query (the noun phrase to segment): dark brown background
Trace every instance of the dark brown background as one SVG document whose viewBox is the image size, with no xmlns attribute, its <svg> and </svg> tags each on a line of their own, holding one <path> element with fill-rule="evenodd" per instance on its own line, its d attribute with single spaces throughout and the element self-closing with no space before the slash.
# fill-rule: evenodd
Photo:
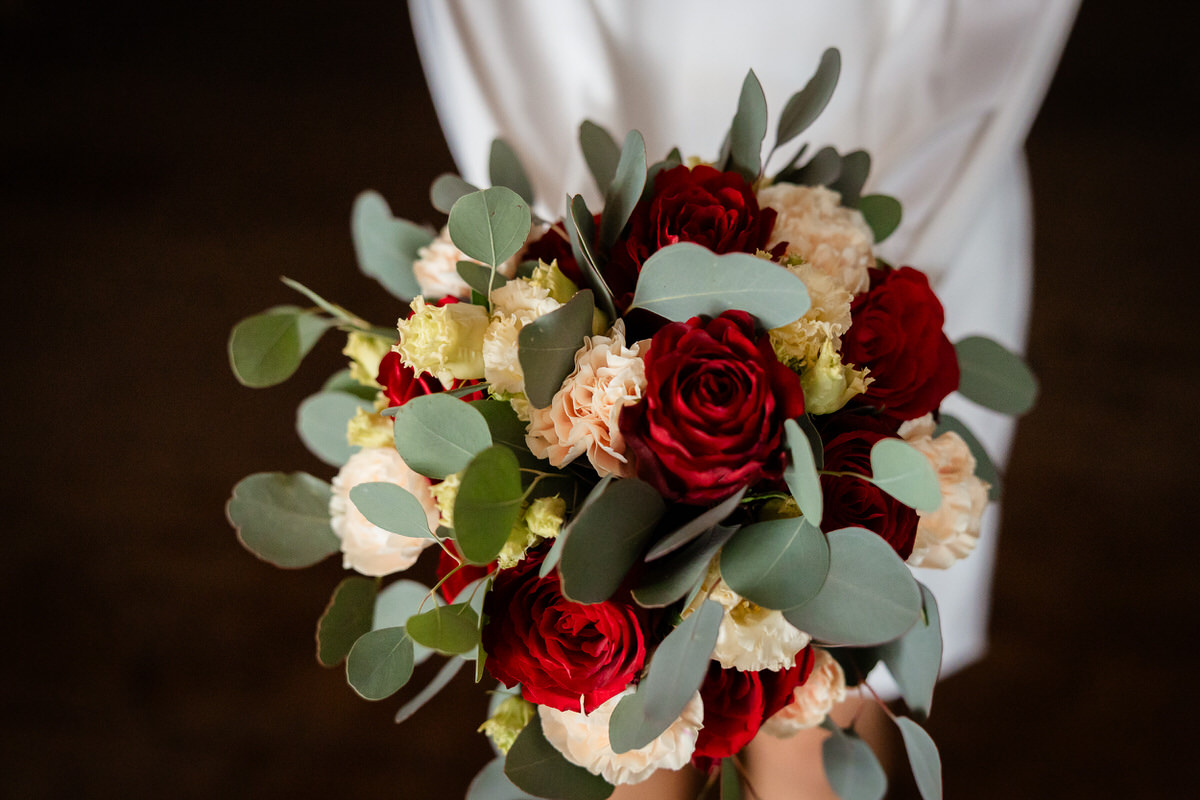
<svg viewBox="0 0 1200 800">
<path fill-rule="evenodd" d="M 258 2 L 249 7 L 123 2 L 1 2 L 0 253 L 4 266 L 5 545 L 0 560 L 4 642 L 0 794 L 15 797 L 195 796 L 329 796 L 458 797 L 489 752 L 476 727 L 486 700 L 466 679 L 404 727 L 391 724 L 399 699 L 369 705 L 313 660 L 312 627 L 341 571 L 335 559 L 308 571 L 284 572 L 260 563 L 239 547 L 222 514 L 230 486 L 251 471 L 304 469 L 329 477 L 292 435 L 293 409 L 342 359 L 328 340 L 288 384 L 261 392 L 242 389 L 228 371 L 224 347 L 232 323 L 269 305 L 296 300 L 276 279 L 286 273 L 377 322 L 395 318 L 396 306 L 355 268 L 346 219 L 356 192 L 376 187 L 402 216 L 435 222 L 425 196 L 430 180 L 452 166 L 426 94 L 402 3 Z M 1044 382 L 1042 402 L 1022 424 L 1011 466 L 995 596 L 993 649 L 987 661 L 943 682 L 930 726 L 944 756 L 948 797 L 1182 797 L 1192 782 L 1196 686 L 1195 412 L 1197 391 L 1196 138 L 1184 115 L 1198 107 L 1195 39 L 1163 3 L 1132 18 L 1133 5 L 1087 2 L 1029 146 L 1037 203 L 1037 296 L 1029 356 Z"/>
</svg>

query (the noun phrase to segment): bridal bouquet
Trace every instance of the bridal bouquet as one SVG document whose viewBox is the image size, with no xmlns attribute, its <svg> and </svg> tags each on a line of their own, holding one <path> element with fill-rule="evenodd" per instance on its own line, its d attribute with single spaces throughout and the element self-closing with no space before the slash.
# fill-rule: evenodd
<svg viewBox="0 0 1200 800">
<path fill-rule="evenodd" d="M 920 722 L 928 712 L 942 654 L 937 605 L 908 567 L 950 567 L 973 549 L 996 473 L 968 430 L 938 408 L 951 391 L 1010 414 L 1030 406 L 1036 387 L 1025 365 L 995 342 L 974 336 L 952 345 L 943 332 L 943 309 L 922 272 L 882 262 L 872 251 L 900 222 L 900 206 L 892 197 L 861 194 L 870 164 L 866 152 L 800 151 L 770 177 L 761 152 L 768 121 L 763 91 L 750 72 L 721 153 L 709 163 L 674 152 L 650 164 L 641 134 L 631 131 L 621 144 L 592 122 L 580 126 L 582 150 L 604 200 L 595 212 L 576 194 L 556 222 L 534 217 L 531 185 L 510 146 L 493 144 L 490 189 L 442 175 L 430 195 L 449 220 L 439 234 L 393 217 L 381 196 L 365 192 L 354 204 L 352 231 L 361 268 L 398 298 L 396 327 L 379 328 L 287 279 L 314 307 L 279 306 L 237 324 L 228 343 L 233 371 L 246 386 L 268 386 L 286 379 L 325 331 L 343 330 L 350 364 L 298 408 L 298 434 L 316 455 L 338 470 L 331 483 L 301 472 L 253 474 L 235 487 L 227 515 L 247 549 L 280 567 L 305 567 L 339 551 L 348 571 L 317 625 L 318 659 L 326 667 L 344 663 L 349 685 L 369 701 L 390 697 L 432 656 L 447 659 L 441 671 L 398 712 L 398 722 L 429 700 L 465 666 L 492 691 L 491 716 L 481 722 L 498 755 L 473 782 L 470 797 L 605 798 L 614 787 L 692 763 L 721 785 L 722 797 L 739 796 L 740 750 L 757 735 L 785 736 L 822 725 L 826 772 L 836 791 L 881 797 L 884 773 L 863 740 L 831 721 L 829 711 L 880 662 L 894 677 L 910 716 L 895 716 L 923 796 L 940 797 L 940 761 Z M 840 72 L 838 53 L 830 49 L 809 84 L 789 101 L 777 122 L 776 149 L 794 140 L 825 107 Z M 438 560 L 434 587 L 401 576 L 429 548 Z"/>
</svg>

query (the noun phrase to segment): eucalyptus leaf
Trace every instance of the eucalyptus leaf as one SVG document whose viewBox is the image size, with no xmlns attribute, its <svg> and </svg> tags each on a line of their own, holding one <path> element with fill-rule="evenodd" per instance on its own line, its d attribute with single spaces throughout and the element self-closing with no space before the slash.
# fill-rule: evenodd
<svg viewBox="0 0 1200 800">
<path fill-rule="evenodd" d="M 527 793 L 516 787 L 507 777 L 504 772 L 505 759 L 501 756 L 490 761 L 476 776 L 469 785 L 465 800 L 539 800 L 535 796 Z"/>
<path fill-rule="evenodd" d="M 477 454 L 466 467 L 455 500 L 453 510 L 456 543 L 460 552 L 469 563 L 483 565 L 494 560 L 506 541 L 520 514 L 523 494 L 518 462 L 515 455 L 503 445 L 493 445 Z"/>
<path fill-rule="evenodd" d="M 799 629 L 809 633 L 820 642 L 856 646 L 868 646 L 890 641 L 906 633 L 921 617 L 921 592 L 909 569 L 885 540 L 873 532 L 862 528 L 845 528 L 829 533 L 830 567 L 825 582 L 817 596 L 803 605 L 783 611 L 785 618 Z"/>
<path fill-rule="evenodd" d="M 812 526 L 819 528 L 823 517 L 823 496 L 813 444 L 799 421 L 789 419 L 784 422 L 786 440 L 790 456 L 790 460 L 784 472 L 784 479 L 801 512 Z"/>
<path fill-rule="evenodd" d="M 629 570 L 639 559 L 647 541 L 665 510 L 665 503 L 657 491 L 647 484 L 634 478 L 611 481 L 603 492 L 577 514 L 562 535 L 565 539 L 560 560 L 561 590 L 565 597 L 578 603 L 596 603 L 606 601 L 623 582 Z"/>
<path fill-rule="evenodd" d="M 647 178 L 647 167 L 645 143 L 640 133 L 634 129 L 627 134 L 613 179 L 605 195 L 604 211 L 601 218 L 600 241 L 603 248 L 610 249 L 619 237 L 641 197 Z"/>
<path fill-rule="evenodd" d="M 455 604 L 455 605 L 436 607 L 410 618 L 406 626 L 409 635 L 413 641 L 443 654 L 454 655 L 464 653 L 475 648 L 479 643 L 479 619 L 475 611 L 467 604 Z"/>
<path fill-rule="evenodd" d="M 739 309 L 756 316 L 763 328 L 770 329 L 782 326 L 799 319 L 810 307 L 809 295 L 802 279 L 772 262 L 744 253 L 716 254 L 697 244 L 679 243 L 658 250 L 644 262 L 638 281 L 632 306 L 646 309 L 673 321 L 685 321 L 696 315 L 717 316 L 726 310 Z"/>
<path fill-rule="evenodd" d="M 654 653 L 646 676 L 638 685 L 636 692 L 621 699 L 611 717 L 609 731 L 611 746 L 617 754 L 646 746 L 670 726 L 679 716 L 703 683 L 716 642 L 724 610 L 721 604 L 706 598 L 700 606 L 669 633 Z"/>
<path fill-rule="evenodd" d="M 469 402 L 483 416 L 487 423 L 492 442 L 504 445 L 515 454 L 521 467 L 527 469 L 536 469 L 543 472 L 548 471 L 549 465 L 531 453 L 526 438 L 526 423 L 519 419 L 510 402 L 490 398 Z"/>
<path fill-rule="evenodd" d="M 721 759 L 720 776 L 720 800 L 741 800 L 742 796 L 740 776 L 737 771 L 735 761 L 731 756 Z"/>
<path fill-rule="evenodd" d="M 375 630 L 391 627 L 404 627 L 410 618 L 427 608 L 441 605 L 438 595 L 422 584 L 413 580 L 401 579 L 391 583 L 378 592 L 376 596 L 371 628 Z M 416 644 L 413 649 L 414 665 L 424 663 L 434 652 L 429 648 Z"/>
<path fill-rule="evenodd" d="M 415 496 L 400 485 L 388 482 L 365 482 L 354 486 L 349 490 L 349 499 L 369 522 L 390 533 L 411 538 L 436 538 L 429 529 L 428 517 L 424 508 Z"/>
<path fill-rule="evenodd" d="M 997 342 L 982 336 L 970 336 L 954 344 L 960 370 L 959 392 L 975 403 L 1005 414 L 1018 415 L 1027 412 L 1035 403 L 1038 392 L 1038 380 L 1021 358 Z"/>
<path fill-rule="evenodd" d="M 995 501 L 1000 499 L 1001 491 L 1001 477 L 998 469 L 983 445 L 966 424 L 956 417 L 943 412 L 939 414 L 935 436 L 939 436 L 947 432 L 953 432 L 959 435 L 967 445 L 976 462 L 975 475 L 989 485 L 988 494 L 989 499 Z"/>
<path fill-rule="evenodd" d="M 900 730 L 906 749 L 914 778 L 923 800 L 942 800 L 942 772 L 940 758 L 936 745 L 928 733 L 914 721 L 905 717 L 894 717 L 895 721 Z"/>
<path fill-rule="evenodd" d="M 584 158 L 601 194 L 606 195 L 617 171 L 617 166 L 622 154 L 621 149 L 608 131 L 590 120 L 585 120 L 580 126 L 579 141 Z"/>
<path fill-rule="evenodd" d="M 700 585 L 707 573 L 709 564 L 716 553 L 732 536 L 739 528 L 716 525 L 689 542 L 680 549 L 647 564 L 640 575 L 638 586 L 632 592 L 633 598 L 640 606 L 648 608 L 661 608 L 676 602 Z"/>
<path fill-rule="evenodd" d="M 351 220 L 352 238 L 360 270 L 380 283 L 393 296 L 408 300 L 420 294 L 420 288 L 413 273 L 413 264 L 417 259 L 418 250 L 430 244 L 435 237 L 432 231 L 402 219 L 395 218 L 383 197 L 373 190 L 358 195 L 352 207 Z"/>
<path fill-rule="evenodd" d="M 411 677 L 414 668 L 413 643 L 403 627 L 392 627 L 366 632 L 354 643 L 348 654 L 346 666 L 347 681 L 356 692 L 365 699 L 374 701 L 389 697 L 405 685 Z"/>
<path fill-rule="evenodd" d="M 307 448 L 323 462 L 334 467 L 341 467 L 360 447 L 347 443 L 347 425 L 359 409 L 369 412 L 374 412 L 373 404 L 350 394 L 339 392 L 322 392 L 309 396 L 298 406 L 296 424 L 298 435 Z"/>
<path fill-rule="evenodd" d="M 870 454 L 872 474 L 869 481 L 902 503 L 922 512 L 934 512 L 940 507 L 942 500 L 940 485 L 936 471 L 927 456 L 903 440 L 896 438 L 883 438 L 873 445 Z"/>
<path fill-rule="evenodd" d="M 645 561 L 650 562 L 659 559 L 681 548 L 730 516 L 739 506 L 747 488 L 743 487 L 717 505 L 702 512 L 660 539 L 645 556 Z"/>
<path fill-rule="evenodd" d="M 394 433 L 396 449 L 409 467 L 422 475 L 439 480 L 464 469 L 475 455 L 492 444 L 486 420 L 469 404 L 445 394 L 436 393 L 413 398 L 396 410 Z"/>
<path fill-rule="evenodd" d="M 784 171 L 778 176 L 777 180 L 808 186 L 829 186 L 837 180 L 841 172 L 842 166 L 842 158 L 833 147 L 826 146 L 817 151 L 810 160 L 798 169 Z"/>
<path fill-rule="evenodd" d="M 761 171 L 762 146 L 767 128 L 767 111 L 766 100 L 761 85 L 754 72 L 750 70 L 745 77 L 739 97 L 738 106 L 730 130 L 730 167 L 751 182 L 757 179 Z"/>
<path fill-rule="evenodd" d="M 313 565 L 340 549 L 340 541 L 330 526 L 329 504 L 332 490 L 329 484 L 305 473 L 277 473 L 259 473 L 246 477 L 235 486 L 226 508 L 227 516 L 242 545 L 259 558 L 282 568 L 299 568 Z"/>
<path fill-rule="evenodd" d="M 232 329 L 227 348 L 232 371 L 239 382 L 251 388 L 264 388 L 282 383 L 296 371 L 303 359 L 327 330 L 336 325 L 334 321 L 292 306 L 281 306 L 242 320 Z"/>
<path fill-rule="evenodd" d="M 902 207 L 899 201 L 893 197 L 885 195 L 874 194 L 860 197 L 858 207 L 873 234 L 874 241 L 877 245 L 887 239 L 899 226 L 902 219 Z"/>
<path fill-rule="evenodd" d="M 478 187 L 465 181 L 458 175 L 450 173 L 444 173 L 436 178 L 433 182 L 430 189 L 430 200 L 434 208 L 443 213 L 448 215 L 456 201 L 466 195 L 480 191 Z"/>
<path fill-rule="evenodd" d="M 415 696 L 406 703 L 398 710 L 394 720 L 396 724 L 404 723 L 445 688 L 461 670 L 467 662 L 459 658 L 452 658 L 446 662 L 430 682 Z"/>
<path fill-rule="evenodd" d="M 575 353 L 584 345 L 584 338 L 591 333 L 594 307 L 592 291 L 584 290 L 575 294 L 567 303 L 525 325 L 518 334 L 518 357 L 523 372 L 526 396 L 535 408 L 545 408 L 549 405 L 567 377 L 575 369 Z"/>
<path fill-rule="evenodd" d="M 923 608 L 922 617 L 905 635 L 896 640 L 878 646 L 879 654 L 895 681 L 908 708 L 921 719 L 926 718 L 930 713 L 934 689 L 940 670 L 943 648 L 939 611 L 934 595 L 926 586 L 920 585 Z"/>
<path fill-rule="evenodd" d="M 508 280 L 504 275 L 488 266 L 472 261 L 457 261 L 456 270 L 458 274 L 469 287 L 480 295 L 486 298 L 490 296 L 491 291 L 505 285 Z"/>
<path fill-rule="evenodd" d="M 793 139 L 809 127 L 820 115 L 830 100 L 839 79 L 841 63 L 840 54 L 836 48 L 830 48 L 825 50 L 821 57 L 816 71 L 805 87 L 791 97 L 787 102 L 780 116 L 777 129 L 776 147 Z"/>
<path fill-rule="evenodd" d="M 863 186 L 868 176 L 871 163 L 869 154 L 861 149 L 841 156 L 841 165 L 837 179 L 830 184 L 828 188 L 841 194 L 841 205 L 852 208 L 857 208 Z"/>
<path fill-rule="evenodd" d="M 371 578 L 353 576 L 342 580 L 335 589 L 325 610 L 318 622 L 316 637 L 318 662 L 326 667 L 334 667 L 345 658 L 359 637 L 371 631 L 378 580 Z"/>
<path fill-rule="evenodd" d="M 594 219 L 581 195 L 569 198 L 566 219 L 566 226 L 573 254 L 589 288 L 594 292 L 597 307 L 608 316 L 609 320 L 616 320 L 617 314 L 611 290 L 602 276 L 594 249 L 596 235 Z"/>
<path fill-rule="evenodd" d="M 340 393 L 349 394 L 373 404 L 378 392 L 378 388 L 364 385 L 351 377 L 348 369 L 343 369 L 336 372 L 327 379 L 321 388 L 321 393 Z"/>
<path fill-rule="evenodd" d="M 453 243 L 467 256 L 490 266 L 498 266 L 519 251 L 526 241 L 532 222 L 529 205 L 517 193 L 503 186 L 497 186 L 460 197 L 451 209 L 448 222 L 448 230 Z"/>
<path fill-rule="evenodd" d="M 731 589 L 757 605 L 777 610 L 799 606 L 817 596 L 824 583 L 830 567 L 830 546 L 822 532 L 805 518 L 798 517 L 759 522 L 743 527 L 722 549 L 720 563 L 721 575 Z"/>
<path fill-rule="evenodd" d="M 602 778 L 570 762 L 544 737 L 540 717 L 536 715 L 518 736 L 507 754 L 504 771 L 513 784 L 537 797 L 565 800 L 606 800 L 615 788 Z"/>
<path fill-rule="evenodd" d="M 882 800 L 887 790 L 886 774 L 869 746 L 855 734 L 837 731 L 822 743 L 822 754 L 826 777 L 831 787 L 841 800 Z"/>
<path fill-rule="evenodd" d="M 489 162 L 489 176 L 493 186 L 501 186 L 512 190 L 531 206 L 534 199 L 533 188 L 522 164 L 514 149 L 503 139 L 497 138 L 492 141 Z"/>
</svg>

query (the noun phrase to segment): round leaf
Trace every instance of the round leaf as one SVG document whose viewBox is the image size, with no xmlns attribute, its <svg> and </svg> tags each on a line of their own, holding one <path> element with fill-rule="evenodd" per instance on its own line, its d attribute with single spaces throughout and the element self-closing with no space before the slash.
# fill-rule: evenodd
<svg viewBox="0 0 1200 800">
<path fill-rule="evenodd" d="M 566 304 L 526 324 L 518 333 L 518 356 L 524 377 L 525 393 L 535 408 L 545 408 L 549 405 L 567 377 L 575 369 L 575 354 L 583 346 L 585 337 L 591 333 L 594 306 L 592 291 L 585 290 L 575 294 Z"/>
<path fill-rule="evenodd" d="M 411 677 L 414 665 L 413 644 L 403 627 L 390 627 L 365 633 L 355 642 L 347 658 L 346 671 L 348 683 L 359 695 L 368 700 L 379 700 L 390 696 L 404 686 Z"/>
<path fill-rule="evenodd" d="M 262 388 L 282 383 L 294 373 L 303 359 L 333 322 L 293 307 L 284 306 L 243 320 L 232 329 L 228 345 L 230 364 L 236 378 L 244 385 L 254 388 Z"/>
<path fill-rule="evenodd" d="M 379 282 L 390 294 L 403 299 L 410 299 L 421 293 L 413 272 L 413 264 L 417 257 L 417 251 L 431 242 L 435 236 L 432 232 L 405 220 L 395 218 L 383 197 L 376 192 L 368 191 L 360 194 L 354 202 L 351 215 L 351 232 L 357 258 L 361 271 Z"/>
<path fill-rule="evenodd" d="M 837 179 L 829 185 L 830 189 L 842 195 L 842 205 L 857 209 L 861 191 L 869 173 L 871 162 L 869 154 L 865 151 L 857 150 L 840 157 L 841 164 Z"/>
<path fill-rule="evenodd" d="M 504 772 L 504 757 L 497 757 L 488 763 L 474 778 L 468 788 L 465 800 L 539 800 L 534 796 L 529 794 L 516 787 L 507 777 Z"/>
<path fill-rule="evenodd" d="M 375 599 L 378 583 L 376 579 L 355 576 L 344 579 L 336 588 L 324 612 L 318 622 L 316 635 L 318 660 L 323 666 L 330 667 L 342 662 L 358 638 L 371 630 Z"/>
<path fill-rule="evenodd" d="M 645 557 L 645 562 L 651 562 L 675 552 L 723 521 L 738 508 L 747 488 L 743 487 L 717 505 L 702 512 L 661 538 L 649 551 Z"/>
<path fill-rule="evenodd" d="M 904 634 L 921 618 L 921 594 L 916 581 L 907 567 L 886 541 L 876 534 L 863 528 L 846 528 L 828 534 L 830 549 L 830 568 L 825 582 L 817 596 L 804 605 L 783 611 L 786 619 L 798 628 L 827 643 L 857 646 L 868 646 L 890 641 Z"/>
<path fill-rule="evenodd" d="M 611 482 L 603 493 L 579 512 L 566 531 L 559 567 L 563 595 L 578 603 L 598 603 L 608 599 L 623 582 L 629 569 L 636 563 L 665 508 L 662 498 L 651 486 L 637 479 L 624 479 Z"/>
<path fill-rule="evenodd" d="M 352 487 L 349 493 L 350 500 L 369 522 L 389 532 L 411 538 L 434 538 L 428 527 L 428 519 L 425 509 L 414 495 L 399 485 L 387 482 L 367 482 Z"/>
<path fill-rule="evenodd" d="M 529 179 L 514 149 L 503 139 L 497 138 L 492 141 L 489 162 L 489 175 L 492 185 L 510 188 L 528 204 L 533 204 L 533 190 Z"/>
<path fill-rule="evenodd" d="M 410 618 L 425 608 L 435 607 L 441 604 L 436 593 L 431 594 L 429 588 L 416 581 L 402 579 L 390 583 L 376 595 L 372 626 L 373 630 L 391 627 L 404 627 Z M 414 664 L 423 664 L 434 651 L 419 644 L 414 646 Z"/>
<path fill-rule="evenodd" d="M 943 648 L 938 607 L 932 592 L 925 586 L 919 584 L 922 595 L 923 613 L 918 622 L 903 636 L 878 648 L 879 654 L 896 682 L 905 701 L 911 711 L 925 718 L 930 712 L 934 689 L 940 669 Z"/>
<path fill-rule="evenodd" d="M 443 173 L 434 180 L 430 189 L 430 201 L 434 208 L 445 214 L 449 214 L 455 202 L 460 198 L 468 194 L 479 191 L 478 187 L 467 182 L 457 175 L 450 173 Z"/>
<path fill-rule="evenodd" d="M 942 778 L 940 757 L 935 743 L 926 731 L 914 721 L 905 717 L 896 717 L 895 721 L 900 730 L 907 752 L 914 778 L 923 800 L 942 800 Z"/>
<path fill-rule="evenodd" d="M 956 343 L 955 348 L 960 370 L 959 392 L 974 402 L 1002 413 L 1015 415 L 1026 413 L 1033 405 L 1039 392 L 1036 378 L 1026 364 L 1016 355 L 997 342 L 982 336 L 970 336 Z"/>
<path fill-rule="evenodd" d="M 406 627 L 409 635 L 414 642 L 445 654 L 461 654 L 473 649 L 479 644 L 479 619 L 474 610 L 467 604 L 458 604 L 450 606 L 438 607 L 412 617 L 408 621 Z"/>
<path fill-rule="evenodd" d="M 503 186 L 497 186 L 460 197 L 451 209 L 448 222 L 450 236 L 455 245 L 469 257 L 491 266 L 498 266 L 515 254 L 523 246 L 531 227 L 531 214 L 528 204 L 515 192 Z"/>
<path fill-rule="evenodd" d="M 823 495 L 812 445 L 808 436 L 797 421 L 788 419 L 784 424 L 787 443 L 790 455 L 789 463 L 784 472 L 784 478 L 801 512 L 814 527 L 820 527 L 823 515 Z"/>
<path fill-rule="evenodd" d="M 339 391 L 326 391 L 309 396 L 298 406 L 296 426 L 300 439 L 310 451 L 326 464 L 336 467 L 344 465 L 351 455 L 359 450 L 358 446 L 350 445 L 347 440 L 347 425 L 360 408 L 369 412 L 374 410 L 372 404 L 353 395 Z"/>
<path fill-rule="evenodd" d="M 894 198 L 886 195 L 869 195 L 860 198 L 858 208 L 872 231 L 875 244 L 883 242 L 898 228 L 902 218 L 902 208 L 900 202 Z"/>
<path fill-rule="evenodd" d="M 614 787 L 601 778 L 570 762 L 546 739 L 542 729 L 540 717 L 536 715 L 518 736 L 507 754 L 504 771 L 513 784 L 525 791 L 542 798 L 562 798 L 572 800 L 604 800 L 612 794 Z"/>
<path fill-rule="evenodd" d="M 297 568 L 311 566 L 340 549 L 340 541 L 331 529 L 329 509 L 331 490 L 329 484 L 305 473 L 257 473 L 244 479 L 236 485 L 227 506 L 227 516 L 243 546 L 259 558 L 283 568 Z"/>
<path fill-rule="evenodd" d="M 407 465 L 422 475 L 439 480 L 464 469 L 476 454 L 492 444 L 486 419 L 469 404 L 447 395 L 439 393 L 412 398 L 396 411 L 394 435 L 397 450 Z"/>
<path fill-rule="evenodd" d="M 518 462 L 512 451 L 501 445 L 495 445 L 480 452 L 467 466 L 455 499 L 453 511 L 455 540 L 461 553 L 468 562 L 475 564 L 486 564 L 494 560 L 506 541 L 520 513 L 523 495 Z"/>
<path fill-rule="evenodd" d="M 870 457 L 872 472 L 871 482 L 901 502 L 920 511 L 931 512 L 938 510 L 942 500 L 941 491 L 936 471 L 928 457 L 901 439 L 887 438 L 878 441 L 871 449 Z"/>
<path fill-rule="evenodd" d="M 739 528 L 715 525 L 677 550 L 646 564 L 640 575 L 639 585 L 631 592 L 638 605 L 649 608 L 661 608 L 679 600 L 700 584 L 714 555 Z"/>
<path fill-rule="evenodd" d="M 844 734 L 839 731 L 823 742 L 822 749 L 823 761 L 827 778 L 831 787 L 841 800 L 882 800 L 888 787 L 886 775 L 870 747 L 858 736 Z"/>
<path fill-rule="evenodd" d="M 804 517 L 765 521 L 745 526 L 721 550 L 720 567 L 722 577 L 734 591 L 753 602 L 768 609 L 787 609 L 803 604 L 817 595 L 825 581 L 830 565 L 830 546 L 822 532 Z"/>
</svg>

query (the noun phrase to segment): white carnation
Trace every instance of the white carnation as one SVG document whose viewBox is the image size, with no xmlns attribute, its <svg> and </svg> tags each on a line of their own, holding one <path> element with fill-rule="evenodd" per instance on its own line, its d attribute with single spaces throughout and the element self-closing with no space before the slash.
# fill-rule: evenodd
<svg viewBox="0 0 1200 800">
<path fill-rule="evenodd" d="M 435 529 L 438 523 L 438 510 L 430 491 L 430 480 L 410 469 L 393 447 L 364 448 L 351 456 L 332 482 L 333 491 L 330 502 L 331 525 L 334 533 L 340 539 L 344 567 L 352 568 L 365 575 L 382 576 L 407 569 L 413 565 L 424 548 L 434 543 L 432 539 L 406 537 L 391 533 L 368 521 L 348 497 L 351 489 L 359 484 L 373 482 L 389 482 L 400 486 L 416 496 L 425 511 L 430 529 Z"/>
<path fill-rule="evenodd" d="M 688 764 L 695 749 L 699 731 L 702 727 L 703 707 L 700 692 L 696 693 L 685 707 L 680 717 L 652 742 L 641 748 L 618 754 L 613 751 L 609 738 L 609 722 L 614 709 L 622 698 L 634 692 L 634 687 L 629 687 L 623 692 L 611 698 L 587 714 L 574 711 L 560 711 L 547 706 L 539 706 L 538 710 L 546 738 L 566 759 L 615 785 L 640 783 L 660 769 L 677 770 Z"/>
<path fill-rule="evenodd" d="M 807 680 L 794 689 L 790 703 L 766 721 L 761 729 L 774 737 L 788 738 L 801 730 L 815 727 L 821 723 L 835 706 L 846 699 L 846 689 L 844 672 L 836 660 L 825 650 L 813 648 L 815 659 L 813 669 Z"/>
<path fill-rule="evenodd" d="M 494 393 L 514 395 L 524 393 L 524 378 L 518 355 L 518 336 L 524 326 L 563 305 L 551 297 L 547 288 L 536 285 L 525 279 L 514 279 L 492 292 L 493 313 L 483 340 L 483 353 L 484 375 Z"/>
<path fill-rule="evenodd" d="M 802 258 L 821 272 L 834 278 L 840 287 L 854 294 L 864 291 L 869 287 L 868 269 L 874 265 L 872 232 L 859 211 L 841 205 L 839 193 L 820 186 L 813 187 L 782 183 L 763 188 L 757 195 L 759 205 L 775 209 L 777 216 L 767 248 L 771 249 L 781 242 L 788 242 L 787 254 Z"/>
</svg>

